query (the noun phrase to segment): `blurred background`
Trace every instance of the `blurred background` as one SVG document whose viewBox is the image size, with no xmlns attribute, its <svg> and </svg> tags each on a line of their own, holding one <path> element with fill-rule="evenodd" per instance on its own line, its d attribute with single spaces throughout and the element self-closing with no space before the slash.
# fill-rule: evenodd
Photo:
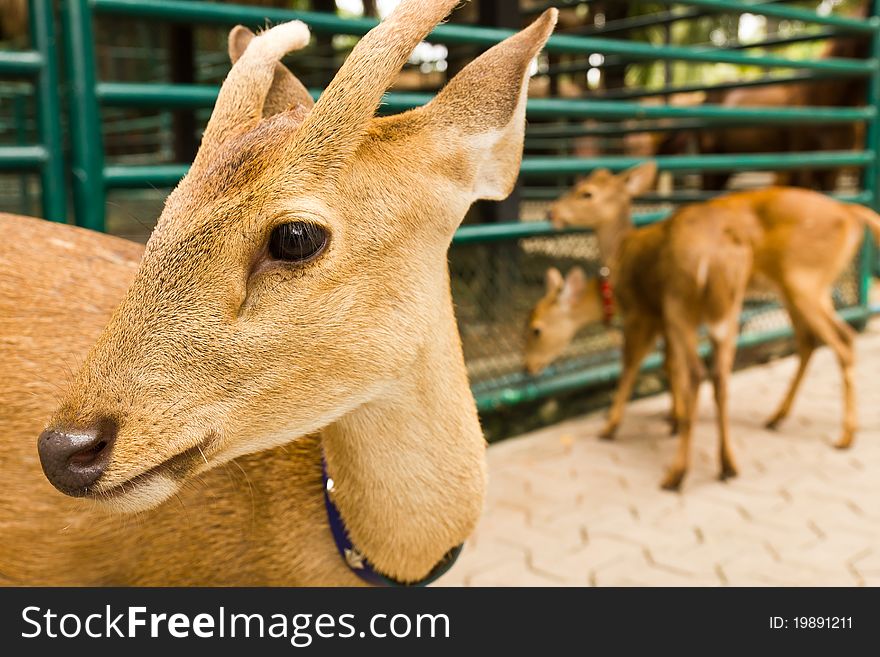
<svg viewBox="0 0 880 657">
<path fill-rule="evenodd" d="M 725 190 L 765 186 L 779 179 L 877 206 L 877 24 L 868 0 L 650 2 L 634 0 L 471 0 L 416 49 L 387 98 L 382 111 L 397 112 L 422 103 L 475 56 L 552 5 L 561 9 L 558 32 L 533 66 L 524 163 L 519 184 L 509 200 L 474 206 L 450 251 L 454 297 L 471 380 L 489 439 L 496 439 L 602 405 L 618 372 L 619 332 L 602 326 L 584 329 L 561 360 L 538 378 L 524 374 L 522 359 L 524 325 L 531 307 L 542 294 L 545 269 L 579 264 L 595 275 L 597 253 L 593 236 L 583 232 L 555 233 L 545 220 L 548 205 L 581 176 L 601 167 L 619 170 L 656 156 L 662 173 L 657 189 L 638 200 L 636 221 L 658 221 L 679 204 L 709 198 Z M 145 242 L 168 194 L 193 158 L 219 84 L 227 72 L 226 33 L 238 22 L 256 28 L 295 17 L 309 22 L 314 34 L 311 45 L 285 62 L 316 95 L 327 84 L 361 34 L 393 9 L 397 0 L 164 0 L 0 0 L 0 211 L 60 220 Z M 789 350 L 787 318 L 771 296 L 750 297 L 742 320 L 741 361 L 752 362 Z M 868 248 L 838 285 L 834 301 L 852 323 L 863 326 L 871 312 L 870 281 L 876 264 Z M 648 373 L 639 384 L 640 395 L 663 388 L 662 375 Z"/>
</svg>

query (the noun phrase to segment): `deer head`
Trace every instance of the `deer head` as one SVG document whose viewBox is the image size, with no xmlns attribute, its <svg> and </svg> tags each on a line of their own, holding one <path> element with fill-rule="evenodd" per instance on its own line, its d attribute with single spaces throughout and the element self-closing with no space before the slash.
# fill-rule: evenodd
<svg viewBox="0 0 880 657">
<path fill-rule="evenodd" d="M 632 199 L 652 188 L 657 174 L 656 162 L 650 160 L 616 175 L 605 169 L 597 169 L 552 204 L 548 212 L 548 217 L 555 228 L 560 229 L 569 226 L 593 229 L 596 233 L 602 262 L 607 265 L 616 257 L 617 248 L 622 238 L 632 227 L 631 217 Z"/>
<path fill-rule="evenodd" d="M 240 455 L 281 445 L 324 428 L 376 399 L 393 399 L 397 407 L 407 409 L 398 387 L 415 366 L 456 371 L 451 412 L 467 415 L 467 430 L 480 437 L 451 308 L 446 252 L 454 232 L 472 201 L 505 198 L 516 180 L 521 158 L 529 65 L 554 28 L 557 10 L 549 10 L 528 28 L 497 45 L 467 66 L 428 105 L 393 117 L 374 117 L 382 96 L 414 48 L 459 0 L 403 0 L 388 18 L 362 38 L 314 107 L 300 83 L 277 62 L 285 53 L 306 44 L 309 31 L 298 21 L 279 25 L 255 37 L 239 27 L 230 34 L 230 53 L 235 62 L 221 89 L 193 167 L 168 198 L 132 286 L 74 379 L 38 444 L 47 478 L 65 493 L 108 501 L 114 508 L 143 509 L 159 504 L 197 474 Z"/>
<path fill-rule="evenodd" d="M 545 294 L 537 303 L 531 313 L 526 330 L 525 365 L 528 372 L 533 375 L 538 374 L 559 357 L 582 327 L 601 320 L 604 313 L 601 291 L 597 279 L 587 279 L 582 267 L 573 267 L 564 279 L 558 268 L 549 268 L 545 275 Z"/>
</svg>

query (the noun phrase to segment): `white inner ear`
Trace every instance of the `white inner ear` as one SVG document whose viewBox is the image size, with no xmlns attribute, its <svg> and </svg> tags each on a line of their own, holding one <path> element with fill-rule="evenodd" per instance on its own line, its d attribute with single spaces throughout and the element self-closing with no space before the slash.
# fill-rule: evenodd
<svg viewBox="0 0 880 657">
<path fill-rule="evenodd" d="M 474 199 L 502 200 L 510 194 L 516 182 L 521 164 L 529 78 L 527 73 L 523 80 L 516 108 L 509 123 L 502 128 L 490 130 L 466 137 L 476 162 L 476 170 L 473 188 Z"/>
</svg>

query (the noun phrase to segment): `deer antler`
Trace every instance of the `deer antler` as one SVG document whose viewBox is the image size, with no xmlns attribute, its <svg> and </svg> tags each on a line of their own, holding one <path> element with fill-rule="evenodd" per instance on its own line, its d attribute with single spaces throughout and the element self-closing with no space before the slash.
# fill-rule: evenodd
<svg viewBox="0 0 880 657">
<path fill-rule="evenodd" d="M 275 65 L 274 79 L 266 95 L 262 113 L 264 118 L 269 117 L 289 109 L 294 109 L 301 107 L 309 111 L 315 103 L 306 88 L 288 68 L 278 61 Z M 228 39 L 228 47 L 230 59 L 233 65 L 240 59 L 255 36 L 253 32 L 245 26 L 237 25 L 230 31 Z"/>
<path fill-rule="evenodd" d="M 242 55 L 233 66 L 222 86 L 213 112 L 205 131 L 200 149 L 193 167 L 197 167 L 201 162 L 208 161 L 219 146 L 232 136 L 252 129 L 261 119 L 268 92 L 274 81 L 277 62 L 288 52 L 299 49 L 308 44 L 310 36 L 307 26 L 298 20 L 280 24 L 253 38 Z"/>
</svg>

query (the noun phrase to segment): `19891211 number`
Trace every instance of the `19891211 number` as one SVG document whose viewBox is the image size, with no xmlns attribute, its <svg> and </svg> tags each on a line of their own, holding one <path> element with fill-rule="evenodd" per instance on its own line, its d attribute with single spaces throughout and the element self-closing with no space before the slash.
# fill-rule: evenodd
<svg viewBox="0 0 880 657">
<path fill-rule="evenodd" d="M 770 618 L 770 629 L 852 629 L 852 617 L 818 616 L 801 616 L 788 619 L 778 616 L 774 616 Z"/>
</svg>

